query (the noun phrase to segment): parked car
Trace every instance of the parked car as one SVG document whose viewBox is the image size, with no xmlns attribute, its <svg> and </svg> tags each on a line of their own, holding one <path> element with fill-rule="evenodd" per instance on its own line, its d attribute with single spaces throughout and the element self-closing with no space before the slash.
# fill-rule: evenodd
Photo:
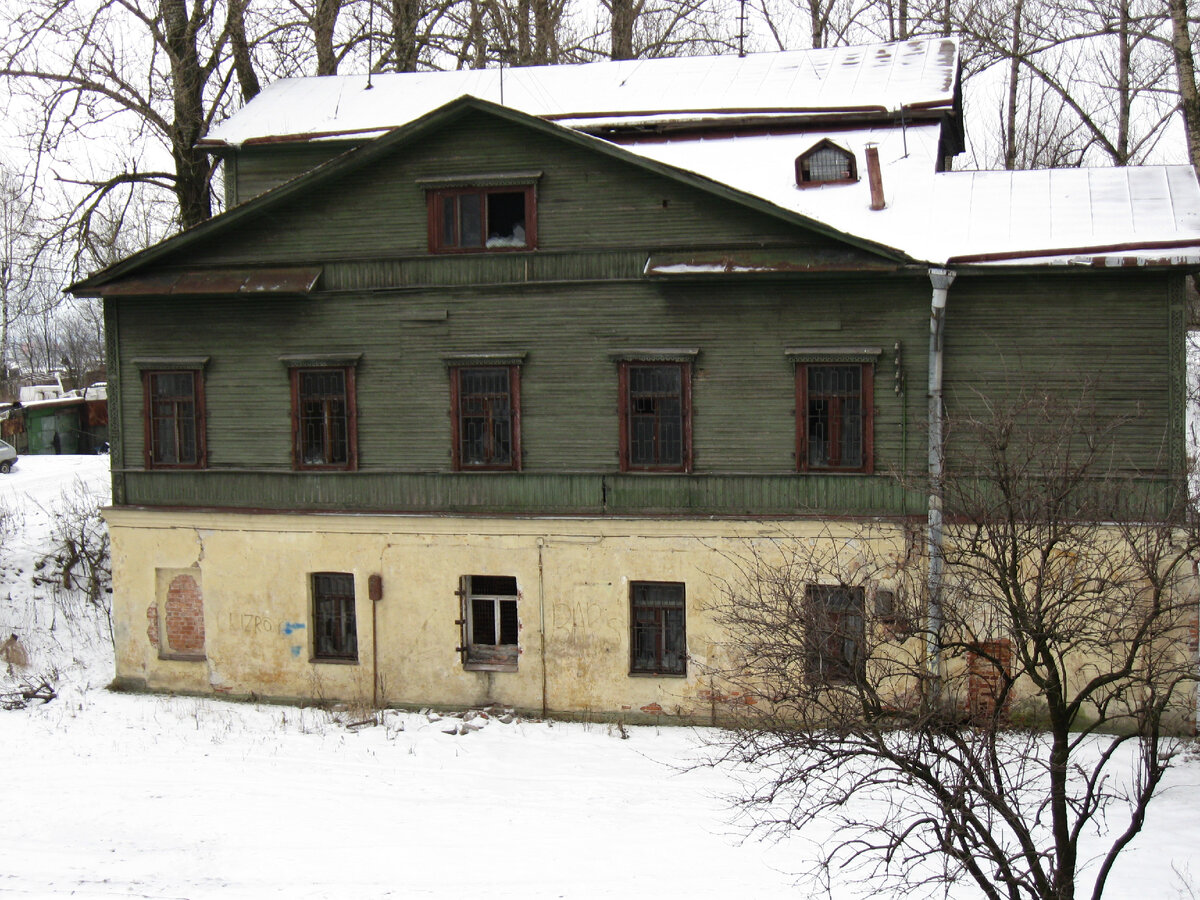
<svg viewBox="0 0 1200 900">
<path fill-rule="evenodd" d="M 9 473 L 12 469 L 18 458 L 17 452 L 13 446 L 4 441 L 0 441 L 0 473 L 5 474 Z"/>
</svg>

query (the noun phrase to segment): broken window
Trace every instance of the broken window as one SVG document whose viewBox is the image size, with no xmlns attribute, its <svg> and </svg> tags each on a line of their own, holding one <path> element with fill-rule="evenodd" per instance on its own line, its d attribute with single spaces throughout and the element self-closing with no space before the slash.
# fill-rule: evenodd
<svg viewBox="0 0 1200 900">
<path fill-rule="evenodd" d="M 691 471 L 690 364 L 677 362 L 659 363 L 622 362 L 620 372 L 621 418 L 621 470 Z"/>
<path fill-rule="evenodd" d="M 455 470 L 474 469 L 520 469 L 519 414 L 519 367 L 515 365 L 503 366 L 456 366 L 451 368 L 453 462 Z"/>
<path fill-rule="evenodd" d="M 203 384 L 201 370 L 172 370 L 168 371 L 147 371 L 143 373 L 146 417 L 145 438 L 145 455 L 147 467 L 203 467 L 205 463 L 204 446 L 205 442 Z"/>
<path fill-rule="evenodd" d="M 516 578 L 511 576 L 470 575 L 462 579 L 463 616 L 459 623 L 463 626 L 465 638 L 464 646 L 460 649 L 464 655 L 464 664 L 466 668 L 512 671 L 517 669 L 519 650 L 518 588 Z"/>
<path fill-rule="evenodd" d="M 429 191 L 430 235 L 430 251 L 465 251 L 519 249 L 529 249 L 535 246 L 534 189 L 532 185 L 521 186 L 452 188 Z"/>
<path fill-rule="evenodd" d="M 685 608 L 685 588 L 682 583 L 632 582 L 631 587 L 631 674 L 644 674 L 686 675 Z"/>
<path fill-rule="evenodd" d="M 807 585 L 805 594 L 807 623 L 805 654 L 808 674 L 816 683 L 832 683 L 860 680 L 864 672 L 864 649 L 865 633 L 863 588 L 843 585 Z"/>
<path fill-rule="evenodd" d="M 291 368 L 293 406 L 294 464 L 297 469 L 353 469 L 356 465 L 356 448 L 353 367 L 331 367 L 327 368 Z"/>
<path fill-rule="evenodd" d="M 843 365 L 797 364 L 797 408 L 798 412 L 797 461 L 799 470 L 830 470 L 868 472 L 872 470 L 871 423 L 873 367 L 869 364 L 856 363 Z"/>
<path fill-rule="evenodd" d="M 795 160 L 796 184 L 802 187 L 821 184 L 851 182 L 857 180 L 855 157 L 851 152 L 827 140 L 823 140 Z"/>
<path fill-rule="evenodd" d="M 322 572 L 312 574 L 311 583 L 313 610 L 313 660 L 358 660 L 355 606 L 355 592 L 354 575 L 347 573 Z"/>
</svg>

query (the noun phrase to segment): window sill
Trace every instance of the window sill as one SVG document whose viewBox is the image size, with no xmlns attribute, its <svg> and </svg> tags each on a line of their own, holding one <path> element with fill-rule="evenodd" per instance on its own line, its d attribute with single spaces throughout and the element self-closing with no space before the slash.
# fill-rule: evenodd
<svg viewBox="0 0 1200 900">
<path fill-rule="evenodd" d="M 360 664 L 357 658 L 352 659 L 346 658 L 322 657 L 310 657 L 309 662 L 313 664 L 344 665 L 356 666 Z"/>
<path fill-rule="evenodd" d="M 204 662 L 207 658 L 205 654 L 160 653 L 158 659 L 168 661 L 193 662 Z"/>
<path fill-rule="evenodd" d="M 687 679 L 687 672 L 678 673 L 668 672 L 654 672 L 632 671 L 628 673 L 628 677 L 633 678 L 649 678 L 653 679 L 664 678 L 678 678 Z"/>
<path fill-rule="evenodd" d="M 473 662 L 463 662 L 463 671 L 509 672 L 518 672 L 518 665 L 515 663 L 507 664 L 495 663 Z"/>
</svg>

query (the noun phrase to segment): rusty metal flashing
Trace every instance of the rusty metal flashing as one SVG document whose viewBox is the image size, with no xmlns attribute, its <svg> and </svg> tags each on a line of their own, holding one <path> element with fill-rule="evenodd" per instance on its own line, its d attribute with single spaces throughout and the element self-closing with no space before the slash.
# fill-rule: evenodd
<svg viewBox="0 0 1200 900">
<path fill-rule="evenodd" d="M 95 293 L 102 297 L 145 296 L 165 295 L 178 296 L 286 294 L 291 295 L 312 293 L 323 271 L 321 266 L 302 267 L 204 270 L 185 272 L 171 272 L 129 277 L 101 286 Z"/>
<path fill-rule="evenodd" d="M 1090 256 L 1147 250 L 1170 249 L 1192 249 L 1200 253 L 1200 237 L 1187 240 L 1179 240 L 1123 243 L 1065 248 L 1044 248 L 962 255 L 950 257 L 947 264 L 997 262 L 1010 260 L 1033 259 L 1047 257 Z M 1137 257 L 1128 257 L 1119 264 L 1095 258 L 1087 264 L 1103 268 L 1116 265 L 1129 266 L 1160 265 L 1184 265 L 1169 256 L 1154 260 Z"/>
<path fill-rule="evenodd" d="M 895 272 L 901 269 L 900 265 L 883 261 L 865 260 L 841 251 L 816 250 L 806 249 L 801 258 L 798 252 L 761 251 L 657 254 L 650 255 L 642 272 L 650 277 L 710 277 L 734 274 L 739 275 L 803 273 Z"/>
</svg>

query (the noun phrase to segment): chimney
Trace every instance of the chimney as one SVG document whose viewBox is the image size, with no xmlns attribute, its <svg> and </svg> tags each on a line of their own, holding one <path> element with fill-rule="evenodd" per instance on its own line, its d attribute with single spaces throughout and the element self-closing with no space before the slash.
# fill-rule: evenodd
<svg viewBox="0 0 1200 900">
<path fill-rule="evenodd" d="M 882 210 L 886 205 L 884 198 L 883 185 L 877 145 L 873 144 L 867 144 L 865 151 L 871 200 L 870 209 L 874 211 Z"/>
</svg>

